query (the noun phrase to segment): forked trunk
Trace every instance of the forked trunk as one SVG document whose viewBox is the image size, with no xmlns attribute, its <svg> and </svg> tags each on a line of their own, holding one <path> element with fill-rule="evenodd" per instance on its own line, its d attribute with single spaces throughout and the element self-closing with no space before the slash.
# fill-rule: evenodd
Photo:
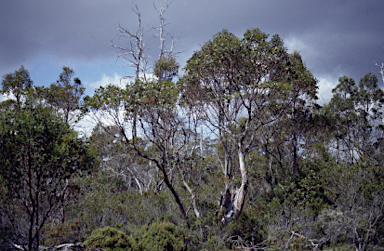
<svg viewBox="0 0 384 251">
<path fill-rule="evenodd" d="M 238 155 L 239 159 L 239 163 L 241 175 L 241 186 L 235 189 L 235 191 L 231 192 L 229 187 L 226 187 L 226 191 L 222 196 L 221 204 L 221 208 L 225 208 L 226 210 L 222 219 L 222 223 L 225 224 L 231 221 L 233 217 L 237 217 L 241 214 L 244 204 L 248 186 L 248 174 L 245 165 L 245 158 L 244 154 L 239 147 Z"/>
</svg>

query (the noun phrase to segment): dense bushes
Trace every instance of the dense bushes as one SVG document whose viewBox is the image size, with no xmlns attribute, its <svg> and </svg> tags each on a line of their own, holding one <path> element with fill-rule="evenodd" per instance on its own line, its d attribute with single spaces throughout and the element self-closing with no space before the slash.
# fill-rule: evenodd
<svg viewBox="0 0 384 251">
<path fill-rule="evenodd" d="M 128 251 L 132 250 L 153 251 L 171 250 L 176 251 L 183 251 L 187 250 L 185 239 L 185 234 L 177 227 L 173 223 L 167 222 L 159 222 L 151 224 L 151 226 L 144 226 L 133 232 L 135 240 L 123 232 L 111 227 L 100 228 L 92 232 L 92 234 L 88 237 L 84 243 L 85 246 L 89 248 L 101 248 L 110 251 Z"/>
<path fill-rule="evenodd" d="M 138 235 L 140 239 L 138 243 L 141 250 L 148 251 L 158 251 L 167 250 L 182 251 L 186 250 L 185 237 L 184 233 L 172 223 L 168 222 L 160 222 L 154 223 L 149 227 L 147 226 L 143 226 Z"/>
<path fill-rule="evenodd" d="M 94 231 L 92 233 L 86 240 L 83 244 L 87 247 L 94 248 L 102 248 L 108 251 L 130 251 L 137 250 L 137 247 L 135 241 L 124 233 L 116 229 L 109 227 L 104 227 L 106 228 L 101 228 Z"/>
</svg>

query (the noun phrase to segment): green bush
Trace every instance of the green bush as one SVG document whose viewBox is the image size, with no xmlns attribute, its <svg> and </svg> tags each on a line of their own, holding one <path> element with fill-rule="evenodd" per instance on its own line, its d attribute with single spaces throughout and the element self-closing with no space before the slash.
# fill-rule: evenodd
<svg viewBox="0 0 384 251">
<path fill-rule="evenodd" d="M 142 227 L 137 237 L 140 239 L 138 245 L 139 243 L 140 250 L 149 251 L 164 251 L 162 250 L 182 251 L 186 250 L 185 237 L 182 231 L 177 228 L 173 223 L 167 222 L 160 222 L 156 223 L 153 223 L 150 227 L 146 226 Z"/>
<path fill-rule="evenodd" d="M 219 236 L 212 235 L 208 237 L 206 242 L 202 245 L 204 249 L 202 250 L 219 251 L 226 251 L 231 249 L 227 249 L 224 242 Z"/>
<path fill-rule="evenodd" d="M 85 246 L 91 248 L 102 248 L 108 251 L 129 251 L 138 250 L 137 247 L 136 242 L 131 238 L 122 232 L 114 228 L 108 227 L 104 227 L 106 228 L 101 228 L 97 229 L 88 237 L 84 243 Z"/>
</svg>

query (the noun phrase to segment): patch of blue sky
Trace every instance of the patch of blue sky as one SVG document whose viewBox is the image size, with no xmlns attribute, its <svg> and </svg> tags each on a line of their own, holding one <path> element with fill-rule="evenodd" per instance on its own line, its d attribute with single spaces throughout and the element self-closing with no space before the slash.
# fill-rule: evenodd
<svg viewBox="0 0 384 251">
<path fill-rule="evenodd" d="M 98 88 L 97 83 L 104 83 L 99 85 L 105 85 L 105 81 L 112 80 L 111 84 L 117 84 L 115 80 L 127 75 L 133 75 L 134 70 L 129 67 L 121 66 L 123 62 L 118 62 L 112 58 L 110 59 L 93 61 L 73 60 L 63 60 L 61 61 L 47 54 L 41 54 L 33 61 L 24 66 L 30 73 L 31 78 L 34 82 L 34 86 L 44 86 L 46 87 L 57 81 L 61 72 L 63 66 L 69 67 L 75 71 L 75 77 L 78 77 L 82 82 L 86 89 L 86 94 L 92 96 L 94 89 Z"/>
</svg>

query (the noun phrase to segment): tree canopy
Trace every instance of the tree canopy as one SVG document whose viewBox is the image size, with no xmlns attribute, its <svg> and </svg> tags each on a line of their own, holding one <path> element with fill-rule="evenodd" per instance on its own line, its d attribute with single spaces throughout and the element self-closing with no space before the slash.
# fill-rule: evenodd
<svg viewBox="0 0 384 251">
<path fill-rule="evenodd" d="M 40 238 L 40 231 L 48 219 L 59 213 L 69 196 L 74 193 L 71 179 L 78 175 L 85 174 L 94 167 L 94 158 L 90 150 L 90 145 L 83 140 L 78 135 L 66 122 L 65 118 L 57 116 L 50 107 L 46 106 L 40 99 L 36 99 L 37 90 L 33 89 L 30 84 L 25 85 L 25 78 L 31 83 L 26 70 L 22 69 L 13 73 L 5 76 L 3 82 L 3 90 L 7 87 L 6 83 L 10 76 L 20 76 L 20 71 L 24 72 L 24 78 L 14 78 L 13 85 L 18 87 L 16 101 L 17 107 L 10 106 L 2 112 L 0 120 L 0 175 L 4 181 L 3 186 L 6 190 L 3 197 L 4 209 L 10 213 L 5 217 L 10 217 L 10 227 L 20 234 L 19 238 L 30 250 L 37 249 Z M 23 213 L 17 218 L 12 218 L 12 212 L 17 212 Z M 64 211 L 62 217 L 64 221 Z"/>
</svg>

